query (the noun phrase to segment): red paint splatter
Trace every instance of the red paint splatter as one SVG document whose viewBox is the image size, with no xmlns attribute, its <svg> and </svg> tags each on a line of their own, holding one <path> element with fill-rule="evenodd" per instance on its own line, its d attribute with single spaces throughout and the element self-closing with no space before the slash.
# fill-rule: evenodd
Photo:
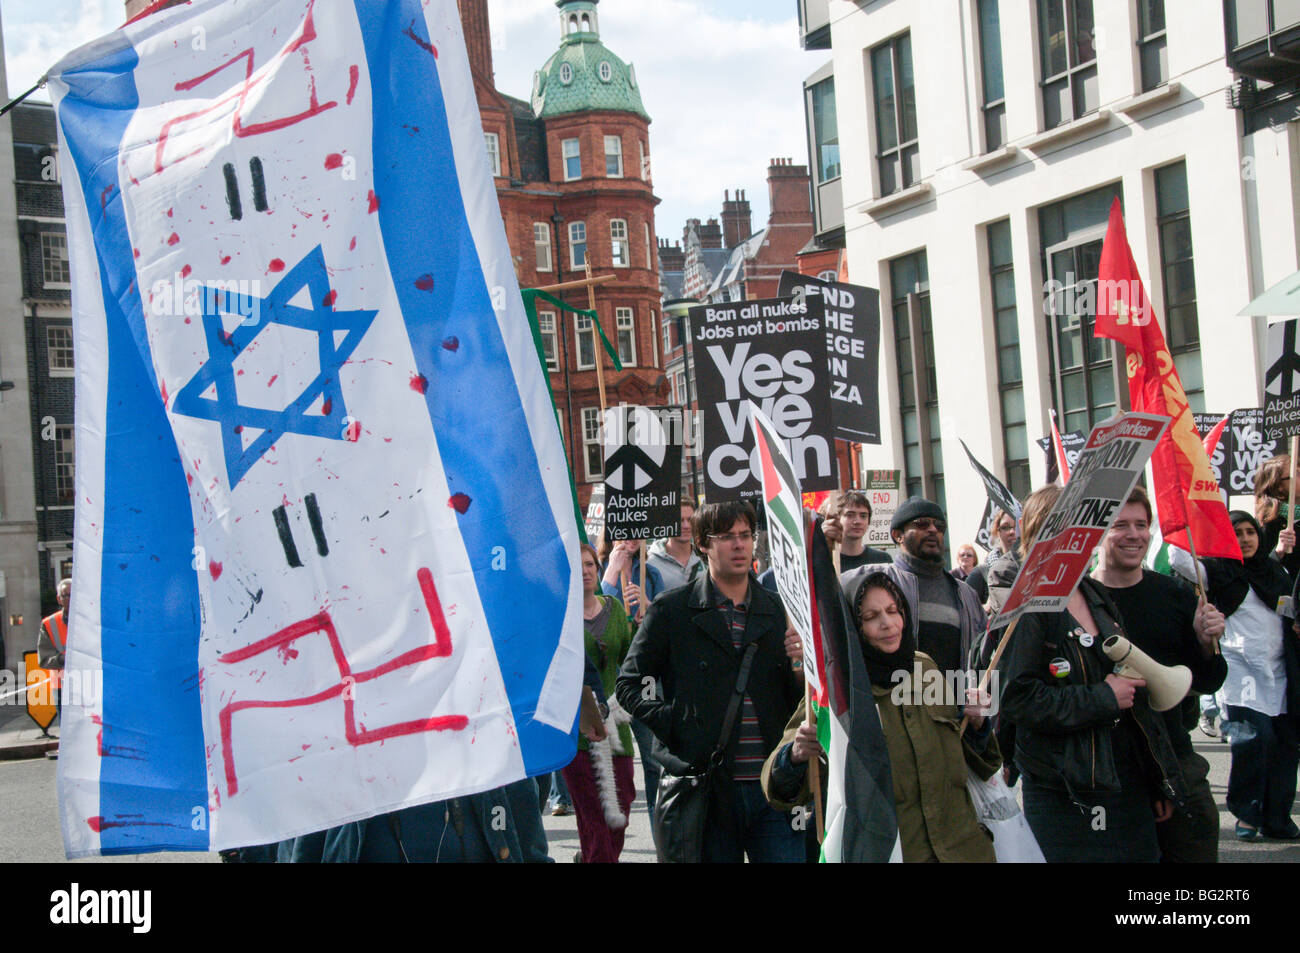
<svg viewBox="0 0 1300 953">
<path fill-rule="evenodd" d="M 97 833 L 101 832 L 103 828 L 103 820 L 101 816 L 94 816 L 87 819 L 87 823 L 91 830 Z"/>
<path fill-rule="evenodd" d="M 368 209 L 369 213 L 373 213 L 377 211 L 379 207 L 379 199 L 373 190 L 368 190 Z"/>
<path fill-rule="evenodd" d="M 236 376 L 243 376 L 245 372 L 245 369 L 241 368 L 236 371 Z"/>
<path fill-rule="evenodd" d="M 438 55 L 435 47 L 429 42 L 422 39 L 414 33 L 414 20 L 412 20 L 409 26 L 402 32 L 414 41 L 418 46 L 434 56 L 436 60 Z"/>
<path fill-rule="evenodd" d="M 192 273 L 192 269 L 190 265 L 186 263 L 183 267 L 181 271 L 181 277 L 183 278 L 187 277 Z"/>
<path fill-rule="evenodd" d="M 359 75 L 359 66 L 354 64 L 349 67 L 349 86 L 346 97 L 346 104 L 351 106 L 358 83 Z"/>
<path fill-rule="evenodd" d="M 223 344 L 231 344 L 233 337 L 232 333 L 224 330 L 221 330 L 221 337 Z"/>
<path fill-rule="evenodd" d="M 448 506 L 456 510 L 458 513 L 463 515 L 468 509 L 472 501 L 470 497 L 463 493 L 458 492 L 450 497 L 448 501 Z"/>
<path fill-rule="evenodd" d="M 331 413 L 332 407 L 332 399 L 326 399 L 322 405 L 322 415 L 327 417 Z"/>
<path fill-rule="evenodd" d="M 414 283 L 416 288 L 423 291 L 432 291 L 434 287 L 434 280 L 432 275 L 426 273 L 418 278 Z"/>
<path fill-rule="evenodd" d="M 187 472 L 186 475 L 187 481 L 187 485 L 192 486 L 194 477 L 192 473 Z"/>
<path fill-rule="evenodd" d="M 418 373 L 410 375 L 409 385 L 410 389 L 419 393 L 423 394 L 427 392 L 428 380 L 424 375 Z"/>
<path fill-rule="evenodd" d="M 354 420 L 347 428 L 345 434 L 346 439 L 350 442 L 358 442 L 361 431 L 361 426 L 360 421 Z"/>
<path fill-rule="evenodd" d="M 225 255 L 220 259 L 220 263 L 223 265 L 229 264 L 231 260 L 231 255 Z"/>
<path fill-rule="evenodd" d="M 267 386 L 270 387 L 278 377 L 278 374 L 274 374 L 270 379 Z"/>
<path fill-rule="evenodd" d="M 333 306 L 337 298 L 337 291 L 332 289 L 324 296 L 321 303 L 325 306 Z"/>
<path fill-rule="evenodd" d="M 299 657 L 299 651 L 293 648 L 288 643 L 277 647 L 277 653 L 284 664 L 288 664 L 289 660 Z"/>
<path fill-rule="evenodd" d="M 140 252 L 138 248 L 133 248 L 133 257 L 137 259 L 140 257 Z"/>
<path fill-rule="evenodd" d="M 209 561 L 209 571 L 213 581 L 217 581 L 221 575 L 223 567 L 221 563 L 216 561 Z"/>
<path fill-rule="evenodd" d="M 234 427 L 234 432 L 238 434 L 242 433 L 243 429 L 243 425 L 239 424 Z"/>
<path fill-rule="evenodd" d="M 169 208 L 166 213 L 167 217 L 172 217 L 174 216 L 174 212 L 173 208 Z"/>
<path fill-rule="evenodd" d="M 186 324 L 190 324 L 191 322 L 191 318 L 187 316 L 186 318 L 185 316 L 184 323 Z"/>
<path fill-rule="evenodd" d="M 324 165 L 325 169 L 330 170 L 337 169 L 341 167 L 344 159 L 340 153 L 329 153 L 326 158 Z"/>
<path fill-rule="evenodd" d="M 441 342 L 443 348 L 449 351 L 454 352 L 458 351 L 459 345 L 458 337 L 453 335 L 446 338 Z"/>
<path fill-rule="evenodd" d="M 161 398 L 165 406 L 168 400 L 168 394 L 166 386 L 165 381 L 161 383 Z"/>
<path fill-rule="evenodd" d="M 270 261 L 269 266 L 269 271 L 276 273 L 283 271 L 285 267 L 285 263 L 280 258 L 275 258 Z"/>
<path fill-rule="evenodd" d="M 106 206 L 107 197 L 115 190 L 116 186 L 114 185 L 109 185 L 102 190 L 100 199 L 101 203 L 101 210 L 103 210 Z"/>
<path fill-rule="evenodd" d="M 173 232 L 169 236 L 166 243 L 170 246 L 174 246 L 176 244 L 180 241 L 179 237 L 177 233 Z"/>
</svg>

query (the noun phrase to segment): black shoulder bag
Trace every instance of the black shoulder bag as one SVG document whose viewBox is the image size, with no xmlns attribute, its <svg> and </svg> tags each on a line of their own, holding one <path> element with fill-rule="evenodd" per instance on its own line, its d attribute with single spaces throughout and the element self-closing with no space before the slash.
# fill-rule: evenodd
<svg viewBox="0 0 1300 953">
<path fill-rule="evenodd" d="M 745 691 L 757 644 L 753 641 L 746 649 L 717 744 L 702 772 L 676 775 L 665 769 L 661 774 L 652 822 L 658 863 L 698 863 L 702 860 L 704 831 L 709 809 L 713 778 L 724 762 L 726 749 Z"/>
</svg>

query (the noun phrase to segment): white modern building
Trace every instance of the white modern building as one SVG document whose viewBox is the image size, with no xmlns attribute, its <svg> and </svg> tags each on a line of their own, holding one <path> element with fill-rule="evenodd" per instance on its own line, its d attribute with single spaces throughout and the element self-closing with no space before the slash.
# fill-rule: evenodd
<svg viewBox="0 0 1300 953">
<path fill-rule="evenodd" d="M 864 468 L 902 467 L 909 492 L 939 498 L 949 509 L 952 547 L 972 537 L 986 498 L 958 439 L 1022 497 L 1045 480 L 1045 458 L 1034 442 L 1049 431 L 1049 410 L 1055 409 L 1064 430 L 1085 429 L 1128 403 L 1122 355 L 1092 336 L 1091 291 L 1111 200 L 1120 197 L 1135 257 L 1195 411 L 1260 406 L 1265 319 L 1236 316 L 1254 296 L 1296 271 L 1300 257 L 1300 150 L 1296 120 L 1300 3 L 1279 0 L 800 0 L 805 49 L 829 50 L 831 59 L 805 81 L 817 241 L 846 248 L 851 281 L 880 288 L 882 301 L 881 381 L 882 446 L 864 448 Z"/>
</svg>

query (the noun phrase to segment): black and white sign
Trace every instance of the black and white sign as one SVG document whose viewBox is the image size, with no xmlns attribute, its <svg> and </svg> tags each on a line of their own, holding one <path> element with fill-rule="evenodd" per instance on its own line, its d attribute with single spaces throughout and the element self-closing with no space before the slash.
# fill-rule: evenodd
<svg viewBox="0 0 1300 953">
<path fill-rule="evenodd" d="M 1061 434 L 1062 446 L 1068 467 L 1073 470 L 1086 443 L 1088 435 L 1081 431 L 1071 431 Z M 1048 464 L 1048 477 L 1050 483 L 1056 480 L 1055 469 L 1056 463 L 1051 436 L 1038 439 L 1037 443 L 1047 456 Z"/>
<path fill-rule="evenodd" d="M 1300 325 L 1300 318 L 1273 323 L 1268 328 L 1266 354 L 1264 425 L 1265 437 L 1270 440 L 1300 435 L 1300 352 L 1297 348 L 1297 329 Z"/>
<path fill-rule="evenodd" d="M 696 373 L 703 440 L 706 500 L 714 502 L 744 498 L 757 503 L 761 494 L 761 466 L 750 439 L 747 403 L 751 400 L 771 420 L 804 491 L 836 488 L 838 484 L 822 299 L 805 297 L 803 301 L 792 298 L 766 299 L 697 306 L 690 310 L 692 360 Z"/>
<path fill-rule="evenodd" d="M 1286 450 L 1279 439 L 1269 440 L 1265 438 L 1263 428 L 1264 409 L 1260 408 L 1246 408 L 1234 410 L 1216 448 L 1210 456 L 1210 462 L 1220 486 L 1229 496 L 1253 495 L 1256 472 L 1266 461 Z M 1205 435 L 1222 417 L 1202 421 L 1202 415 L 1196 415 L 1198 430 Z"/>
<path fill-rule="evenodd" d="M 621 405 L 605 410 L 604 429 L 605 471 L 604 497 L 604 518 L 607 540 L 672 538 L 680 535 L 681 444 L 671 439 L 655 409 L 631 405 Z"/>
<path fill-rule="evenodd" d="M 782 296 L 802 294 L 806 297 L 820 297 L 824 304 L 833 419 L 838 440 L 880 445 L 879 372 L 880 325 L 879 292 L 874 289 L 840 282 L 824 281 L 787 270 L 781 273 L 778 294 Z"/>
<path fill-rule="evenodd" d="M 588 540 L 592 545 L 596 545 L 596 541 L 604 527 L 604 500 L 605 490 L 603 484 L 596 484 L 592 489 L 584 522 Z"/>
</svg>

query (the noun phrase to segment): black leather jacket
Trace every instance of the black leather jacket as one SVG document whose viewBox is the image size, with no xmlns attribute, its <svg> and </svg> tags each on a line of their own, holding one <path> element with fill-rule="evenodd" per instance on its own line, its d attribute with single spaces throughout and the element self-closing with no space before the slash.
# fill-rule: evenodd
<svg viewBox="0 0 1300 953">
<path fill-rule="evenodd" d="M 1112 691 L 1103 680 L 1115 667 L 1102 651 L 1102 643 L 1113 634 L 1124 635 L 1112 600 L 1089 578 L 1079 585 L 1101 633 L 1086 647 L 1075 634 L 1077 623 L 1068 612 L 1023 614 L 1008 647 L 1003 672 L 1002 715 L 1015 724 L 1015 759 L 1021 771 L 1041 785 L 1065 789 L 1077 803 L 1086 803 L 1089 793 L 1119 791 L 1121 786 L 1110 735 L 1122 715 Z M 1138 729 L 1133 744 L 1146 747 L 1141 773 L 1150 776 L 1160 795 L 1181 807 L 1185 800 L 1185 783 L 1162 716 L 1151 709 L 1145 688 L 1138 690 L 1131 713 Z M 1049 667 L 1063 659 L 1069 664 L 1068 674 L 1058 678 Z"/>
<path fill-rule="evenodd" d="M 701 572 L 692 584 L 665 593 L 654 601 L 637 633 L 617 679 L 616 694 L 621 706 L 650 729 L 667 751 L 658 754 L 670 770 L 681 774 L 688 765 L 702 769 L 715 747 L 737 679 L 744 647 L 756 640 L 758 645 L 745 690 L 755 706 L 761 735 L 769 751 L 779 746 L 787 719 L 803 699 L 803 678 L 794 671 L 783 646 L 787 620 L 780 602 L 751 576 L 746 624 L 741 650 L 734 648 L 724 611 L 713 605 L 713 590 L 708 572 Z M 736 719 L 725 763 L 730 772 L 734 747 L 740 735 L 740 718 Z M 646 688 L 656 679 L 662 680 L 663 700 Z"/>
</svg>

